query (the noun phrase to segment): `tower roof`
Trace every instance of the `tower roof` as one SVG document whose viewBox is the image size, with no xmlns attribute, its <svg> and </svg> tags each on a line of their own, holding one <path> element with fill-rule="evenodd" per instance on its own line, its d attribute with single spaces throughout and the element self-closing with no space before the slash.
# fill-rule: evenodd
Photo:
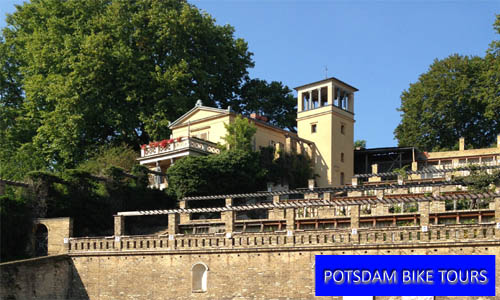
<svg viewBox="0 0 500 300">
<path fill-rule="evenodd" d="M 358 91 L 358 89 L 338 79 L 334 77 L 331 77 L 326 79 L 314 82 L 299 86 L 294 88 L 296 90 L 302 89 L 307 87 L 319 84 L 328 82 L 332 82 L 340 84 L 345 86 L 353 90 L 354 91 Z"/>
</svg>

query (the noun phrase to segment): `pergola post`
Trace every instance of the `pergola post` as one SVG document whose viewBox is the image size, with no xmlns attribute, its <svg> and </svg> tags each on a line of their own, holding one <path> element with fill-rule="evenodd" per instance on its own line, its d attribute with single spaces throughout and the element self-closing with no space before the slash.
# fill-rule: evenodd
<svg viewBox="0 0 500 300">
<path fill-rule="evenodd" d="M 293 234 L 293 232 L 296 228 L 295 221 L 295 208 L 286 208 L 285 211 L 286 222 L 286 226 L 287 232 Z"/>
<path fill-rule="evenodd" d="M 350 223 L 351 231 L 351 236 L 353 241 L 355 242 L 359 241 L 359 236 L 358 231 L 360 224 L 360 205 L 354 205 L 350 207 L 350 219 L 351 225 Z"/>
<path fill-rule="evenodd" d="M 496 226 L 495 237 L 499 239 L 500 239 L 500 197 L 496 197 L 495 200 L 495 220 Z"/>
<path fill-rule="evenodd" d="M 420 224 L 422 233 L 421 234 L 421 241 L 429 241 L 429 236 L 428 232 L 429 228 L 428 228 L 430 221 L 430 216 L 429 218 L 430 210 L 430 205 L 429 201 L 422 201 L 418 203 L 420 216 Z"/>
<path fill-rule="evenodd" d="M 114 218 L 114 236 L 120 236 L 125 235 L 125 217 L 121 215 L 115 215 Z"/>
<path fill-rule="evenodd" d="M 168 216 L 168 232 L 170 236 L 175 236 L 175 234 L 179 233 L 179 214 L 177 213 L 169 213 Z"/>
<path fill-rule="evenodd" d="M 221 216 L 223 223 L 224 221 L 225 227 L 226 237 L 229 238 L 231 238 L 234 231 L 235 212 L 232 210 L 228 210 L 230 211 L 225 211 L 221 212 Z"/>
</svg>

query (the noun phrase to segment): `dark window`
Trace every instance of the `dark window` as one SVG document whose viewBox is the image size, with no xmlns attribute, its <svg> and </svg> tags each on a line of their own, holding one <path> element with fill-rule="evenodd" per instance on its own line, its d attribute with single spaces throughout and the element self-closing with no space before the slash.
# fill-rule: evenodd
<svg viewBox="0 0 500 300">
<path fill-rule="evenodd" d="M 320 89 L 321 97 L 321 106 L 325 106 L 328 105 L 328 87 L 324 87 Z"/>
<path fill-rule="evenodd" d="M 316 133 L 317 131 L 317 124 L 312 124 L 311 127 L 311 133 Z"/>
<path fill-rule="evenodd" d="M 48 231 L 46 226 L 42 224 L 38 224 L 36 228 L 35 237 L 35 255 L 38 256 L 46 256 L 48 253 Z"/>
</svg>

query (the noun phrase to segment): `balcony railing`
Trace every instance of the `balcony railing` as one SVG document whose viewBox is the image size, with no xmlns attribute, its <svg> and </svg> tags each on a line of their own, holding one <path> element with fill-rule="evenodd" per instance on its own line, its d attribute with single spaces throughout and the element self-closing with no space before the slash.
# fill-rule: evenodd
<svg viewBox="0 0 500 300">
<path fill-rule="evenodd" d="M 184 137 L 164 141 L 157 143 L 152 143 L 149 145 L 145 145 L 141 150 L 141 158 L 155 156 L 161 154 L 168 154 L 174 152 L 179 152 L 185 150 L 193 150 L 203 152 L 207 154 L 219 154 L 220 150 L 215 143 L 192 137 Z"/>
</svg>

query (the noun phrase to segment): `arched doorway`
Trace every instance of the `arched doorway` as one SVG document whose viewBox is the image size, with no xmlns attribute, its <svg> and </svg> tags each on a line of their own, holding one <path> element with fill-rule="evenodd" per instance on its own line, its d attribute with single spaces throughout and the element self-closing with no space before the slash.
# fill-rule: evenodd
<svg viewBox="0 0 500 300">
<path fill-rule="evenodd" d="M 38 224 L 36 225 L 35 238 L 35 256 L 46 256 L 48 253 L 48 230 L 46 226 L 42 224 Z"/>
<path fill-rule="evenodd" d="M 202 263 L 196 263 L 192 268 L 192 292 L 207 292 L 208 267 L 206 264 Z"/>
</svg>

